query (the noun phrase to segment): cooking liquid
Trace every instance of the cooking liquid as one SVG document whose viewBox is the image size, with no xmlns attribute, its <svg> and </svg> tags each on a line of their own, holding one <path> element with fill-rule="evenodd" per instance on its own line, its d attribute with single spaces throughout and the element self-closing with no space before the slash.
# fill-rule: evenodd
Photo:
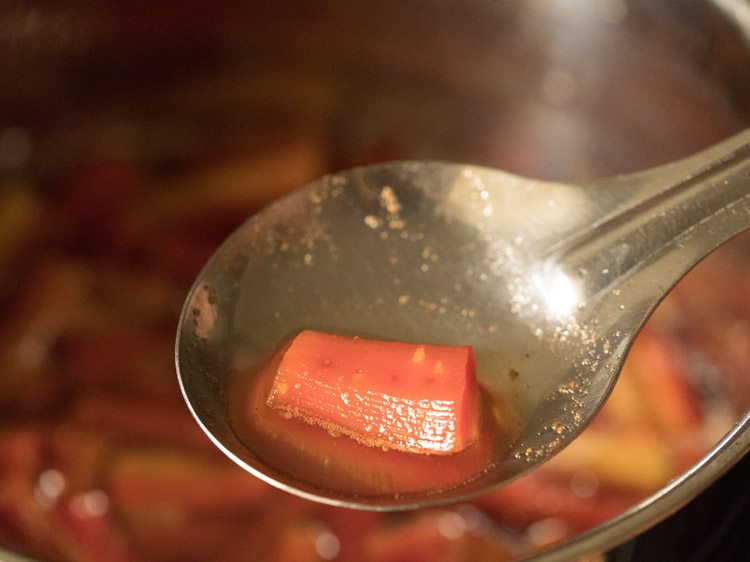
<svg viewBox="0 0 750 562">
<path fill-rule="evenodd" d="M 520 419 L 517 409 L 510 406 L 507 398 L 491 392 L 480 383 L 480 433 L 476 442 L 459 452 L 446 455 L 429 455 L 404 452 L 364 445 L 345 435 L 340 435 L 298 418 L 289 418 L 265 404 L 286 345 L 282 345 L 270 360 L 259 368 L 237 370 L 230 382 L 228 410 L 231 422 L 237 436 L 257 459 L 292 478 L 321 490 L 334 490 L 362 496 L 402 496 L 426 490 L 445 489 L 462 485 L 480 476 L 492 467 L 494 458 L 503 456 L 520 432 Z"/>
</svg>

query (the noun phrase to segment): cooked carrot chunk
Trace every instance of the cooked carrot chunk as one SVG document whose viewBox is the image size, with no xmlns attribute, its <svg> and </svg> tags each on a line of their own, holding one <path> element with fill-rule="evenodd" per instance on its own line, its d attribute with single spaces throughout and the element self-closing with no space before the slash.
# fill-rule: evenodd
<svg viewBox="0 0 750 562">
<path fill-rule="evenodd" d="M 296 417 L 325 428 L 333 434 L 343 433 L 365 445 L 422 454 L 449 454 L 463 450 L 478 438 L 478 388 L 475 376 L 475 360 L 471 346 L 423 345 L 345 337 L 306 330 L 295 338 L 282 357 L 266 405 L 278 410 L 286 418 Z"/>
</svg>

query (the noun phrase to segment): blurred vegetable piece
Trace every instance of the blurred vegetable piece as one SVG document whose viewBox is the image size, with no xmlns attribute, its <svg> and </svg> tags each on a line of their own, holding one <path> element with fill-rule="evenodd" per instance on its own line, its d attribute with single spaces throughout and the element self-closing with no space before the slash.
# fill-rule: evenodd
<svg viewBox="0 0 750 562">
<path fill-rule="evenodd" d="M 322 133 L 310 131 L 296 131 L 296 135 L 287 142 L 250 152 L 208 162 L 183 177 L 175 179 L 163 185 L 151 201 L 150 217 L 159 219 L 161 225 L 184 227 L 191 221 L 221 221 L 222 214 L 229 212 L 234 216 L 239 212 L 249 213 L 295 189 L 317 179 L 324 173 L 326 158 Z"/>
<path fill-rule="evenodd" d="M 56 187 L 60 199 L 57 203 L 57 212 L 54 217 L 58 234 L 67 246 L 82 254 L 107 255 L 115 241 L 122 225 L 133 212 L 142 195 L 144 183 L 140 169 L 132 162 L 126 159 L 110 157 L 100 157 L 80 165 L 69 172 Z"/>
<path fill-rule="evenodd" d="M 6 290 L 15 285 L 13 276 L 15 272 L 13 266 L 22 256 L 23 252 L 28 250 L 30 243 L 40 235 L 40 230 L 46 217 L 46 207 L 41 197 L 37 195 L 30 185 L 19 184 L 0 185 L 0 299 Z"/>
<path fill-rule="evenodd" d="M 151 403 L 125 398 L 115 398 L 102 394 L 91 394 L 78 400 L 71 408 L 71 419 L 85 427 L 93 427 L 104 433 L 117 437 L 129 439 L 136 438 L 144 442 L 213 451 L 215 447 L 197 425 L 187 410 L 177 405 L 164 404 L 161 408 L 155 409 Z"/>
<path fill-rule="evenodd" d="M 664 436 L 677 438 L 688 435 L 694 430 L 700 427 L 702 421 L 699 401 L 687 378 L 685 370 L 681 368 L 676 350 L 677 343 L 657 334 L 650 334 L 649 338 L 643 338 L 638 347 L 634 348 L 628 358 L 628 369 L 632 370 L 634 384 L 642 388 L 648 388 L 648 392 L 640 392 L 641 407 L 655 428 Z"/>
<path fill-rule="evenodd" d="M 115 562 L 126 562 L 130 560 L 122 530 L 113 523 L 106 495 L 101 490 L 93 490 L 86 493 L 74 496 L 58 510 L 60 519 L 65 527 L 73 545 L 74 552 L 69 554 L 70 558 L 87 562 L 96 562 L 104 560 Z"/>
<path fill-rule="evenodd" d="M 43 503 L 55 503 L 62 495 L 83 494 L 101 486 L 101 474 L 116 444 L 103 432 L 70 423 L 63 423 L 50 431 L 46 441 L 47 459 L 40 477 L 49 478 L 53 486 L 41 489 Z M 55 483 L 58 478 L 59 485 Z"/>
<path fill-rule="evenodd" d="M 185 513 L 225 513 L 249 511 L 255 508 L 266 496 L 268 487 L 258 479 L 250 478 L 243 469 L 223 458 L 179 451 L 170 452 L 159 449 L 126 449 L 121 451 L 112 463 L 109 479 L 112 497 L 126 516 L 134 517 L 160 510 L 176 510 Z"/>
<path fill-rule="evenodd" d="M 365 547 L 368 558 L 374 562 L 406 561 L 415 562 L 445 562 L 461 560 L 491 560 L 500 562 L 514 559 L 514 556 L 499 536 L 484 532 L 481 526 L 475 525 L 471 518 L 464 517 L 460 511 L 446 510 L 435 510 L 419 514 L 407 521 L 382 526 L 365 539 Z"/>
<path fill-rule="evenodd" d="M 0 538 L 3 544 L 47 556 L 56 554 L 57 546 L 55 523 L 48 516 L 47 511 L 35 500 L 35 478 L 41 461 L 43 442 L 43 428 L 29 425 L 23 428 L 4 428 L 0 430 L 0 473 L 3 477 L 0 481 Z"/>
<path fill-rule="evenodd" d="M 84 269 L 66 264 L 51 264 L 41 268 L 27 284 L 25 293 L 20 296 L 7 321 L 0 328 L 0 361 L 4 368 L 3 377 L 0 377 L 0 399 L 16 408 L 44 409 L 53 398 L 55 382 L 45 370 L 56 339 L 64 329 L 81 316 L 77 306 L 85 300 L 83 277 L 86 273 Z"/>
<path fill-rule="evenodd" d="M 572 444 L 558 455 L 560 459 L 544 468 L 544 472 L 552 472 L 570 475 L 582 470 L 587 470 L 594 474 L 602 486 L 620 488 L 644 494 L 665 484 L 675 472 L 675 459 L 662 445 L 664 437 L 646 429 L 629 429 L 617 432 L 595 431 L 584 433 Z"/>
<path fill-rule="evenodd" d="M 479 428 L 478 398 L 473 351 L 469 346 L 439 346 L 380 341 L 340 336 L 305 330 L 296 336 L 281 358 L 267 403 L 288 417 L 300 417 L 334 432 L 343 432 L 364 445 L 424 454 L 447 454 L 459 452 L 477 440 Z"/>
<path fill-rule="evenodd" d="M 177 511 L 165 510 L 156 510 L 151 513 L 144 513 L 138 517 L 125 519 L 124 524 L 134 559 L 145 560 L 218 560 L 227 561 L 240 559 L 227 555 L 228 547 L 237 541 L 237 537 L 242 536 L 253 540 L 255 549 L 246 551 L 244 560 L 253 559 L 263 559 L 264 546 L 270 539 L 270 530 L 259 514 L 254 518 L 240 519 L 226 515 L 198 516 Z"/>
<path fill-rule="evenodd" d="M 593 527 L 621 513 L 635 503 L 640 496 L 636 494 L 608 493 L 599 493 L 586 497 L 582 497 L 571 489 L 569 483 L 535 474 L 510 484 L 477 500 L 477 504 L 506 525 L 524 531 L 531 523 L 550 517 L 558 518 L 566 523 L 568 532 L 559 538 L 563 539 L 576 533 Z"/>
</svg>

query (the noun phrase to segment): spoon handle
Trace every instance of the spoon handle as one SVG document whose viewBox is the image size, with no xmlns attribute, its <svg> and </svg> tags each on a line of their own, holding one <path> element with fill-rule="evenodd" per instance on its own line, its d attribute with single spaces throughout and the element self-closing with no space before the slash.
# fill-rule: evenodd
<svg viewBox="0 0 750 562">
<path fill-rule="evenodd" d="M 599 296 L 624 284 L 637 285 L 639 297 L 650 308 L 693 266 L 717 247 L 735 235 L 750 227 L 750 128 L 704 151 L 680 161 L 641 173 L 611 178 L 585 188 L 598 190 L 597 200 L 601 209 L 600 218 L 573 236 L 557 243 L 547 257 L 586 285 L 586 294 Z"/>
</svg>

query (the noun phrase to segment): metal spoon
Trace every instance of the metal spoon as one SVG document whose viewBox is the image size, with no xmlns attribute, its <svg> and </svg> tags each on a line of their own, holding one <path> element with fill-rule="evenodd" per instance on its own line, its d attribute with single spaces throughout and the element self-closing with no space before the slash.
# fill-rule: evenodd
<svg viewBox="0 0 750 562">
<path fill-rule="evenodd" d="M 485 492 L 536 467 L 562 449 L 581 432 L 605 402 L 636 334 L 664 295 L 696 263 L 726 240 L 750 226 L 750 129 L 690 158 L 645 172 L 606 179 L 585 186 L 536 181 L 485 168 L 435 162 L 398 162 L 359 168 L 326 177 L 281 200 L 249 219 L 216 251 L 188 295 L 178 329 L 175 359 L 183 394 L 196 419 L 219 448 L 248 471 L 278 487 L 310 499 L 343 506 L 377 509 L 413 508 L 464 499 Z M 274 348 L 290 334 L 306 327 L 406 341 L 474 345 L 480 384 L 503 397 L 517 414 L 517 430 L 508 444 L 488 451 L 480 470 L 440 484 L 399 484 L 393 468 L 374 461 L 361 485 L 307 469 L 306 461 L 282 463 L 256 443 L 232 411 L 246 402 L 246 392 Z M 426 461 L 432 472 L 446 476 L 452 467 L 439 457 Z M 316 447 L 305 441 L 301 449 Z"/>
</svg>

